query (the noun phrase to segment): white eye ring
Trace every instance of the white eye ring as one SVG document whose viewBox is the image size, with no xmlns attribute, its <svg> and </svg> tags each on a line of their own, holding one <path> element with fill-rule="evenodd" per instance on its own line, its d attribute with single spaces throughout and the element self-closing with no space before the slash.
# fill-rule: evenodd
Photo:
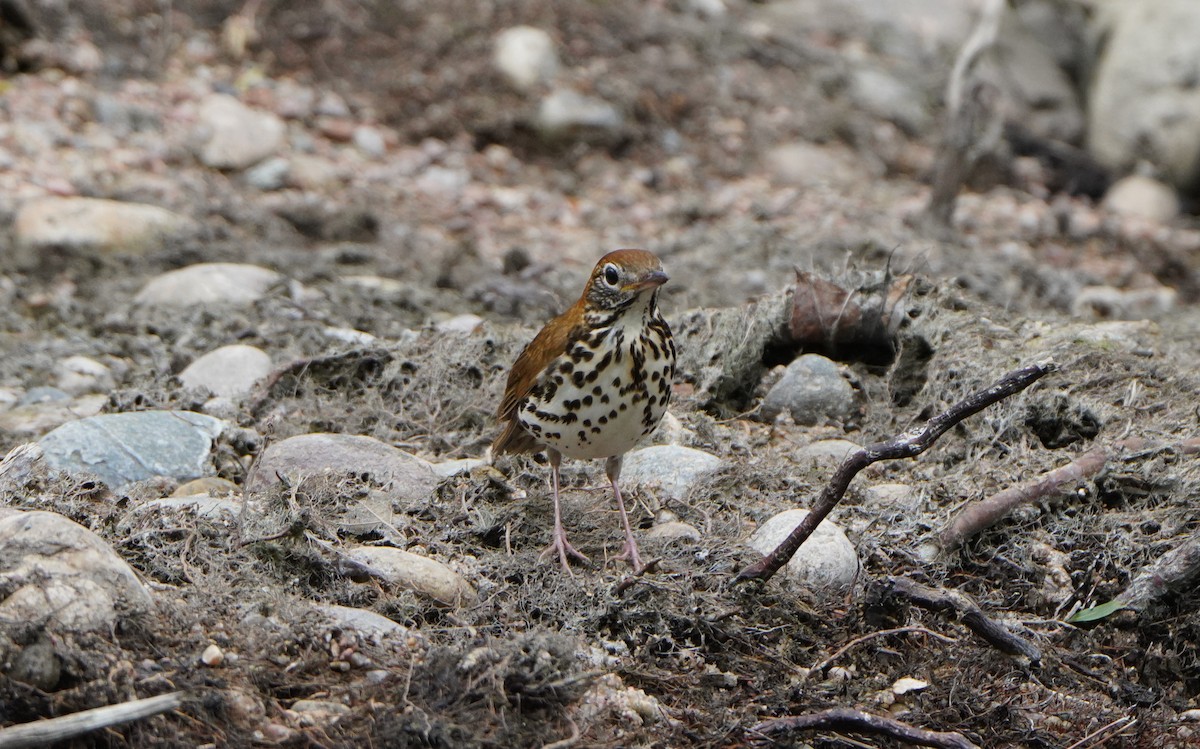
<svg viewBox="0 0 1200 749">
<path fill-rule="evenodd" d="M 603 270 L 602 278 L 605 284 L 611 287 L 616 287 L 620 280 L 618 268 L 612 264 L 607 264 Z"/>
</svg>

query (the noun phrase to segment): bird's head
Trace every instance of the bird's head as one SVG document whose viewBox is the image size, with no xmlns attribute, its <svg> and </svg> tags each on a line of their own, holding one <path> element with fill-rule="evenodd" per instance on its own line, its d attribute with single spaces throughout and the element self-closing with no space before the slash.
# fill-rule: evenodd
<svg viewBox="0 0 1200 749">
<path fill-rule="evenodd" d="M 584 295 L 588 307 L 604 310 L 627 308 L 640 297 L 649 302 L 659 287 L 668 280 L 658 256 L 644 250 L 624 249 L 608 253 L 599 260 L 589 279 Z"/>
</svg>

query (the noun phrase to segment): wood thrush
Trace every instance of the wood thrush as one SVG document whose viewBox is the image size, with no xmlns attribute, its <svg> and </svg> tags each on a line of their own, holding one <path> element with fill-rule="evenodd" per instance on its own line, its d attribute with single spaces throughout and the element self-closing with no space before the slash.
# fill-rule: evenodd
<svg viewBox="0 0 1200 749">
<path fill-rule="evenodd" d="M 626 540 L 622 555 L 639 574 L 643 567 L 618 484 L 624 454 L 654 429 L 666 411 L 675 369 L 676 353 L 672 335 L 657 306 L 658 288 L 668 280 L 660 260 L 652 252 L 628 249 L 608 253 L 598 261 L 577 303 L 549 322 L 523 350 L 512 367 L 498 415 L 504 428 L 493 444 L 493 454 L 546 451 L 551 466 L 554 513 L 553 540 L 541 557 L 555 554 L 568 572 L 570 559 L 587 562 L 588 558 L 568 543 L 562 524 L 559 494 L 559 470 L 562 456 L 578 459 L 606 458 L 606 470 L 621 516 Z"/>
</svg>

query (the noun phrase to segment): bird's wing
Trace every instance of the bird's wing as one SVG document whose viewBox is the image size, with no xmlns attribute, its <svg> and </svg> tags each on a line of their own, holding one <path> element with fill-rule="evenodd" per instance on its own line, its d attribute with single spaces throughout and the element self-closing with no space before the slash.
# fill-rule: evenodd
<svg viewBox="0 0 1200 749">
<path fill-rule="evenodd" d="M 575 314 L 573 309 L 549 322 L 522 351 L 511 369 L 504 394 L 497 415 L 501 421 L 512 420 L 519 405 L 536 385 L 542 374 L 554 359 L 562 353 L 584 333 L 583 324 L 573 324 L 571 320 L 580 320 L 582 316 Z"/>
</svg>

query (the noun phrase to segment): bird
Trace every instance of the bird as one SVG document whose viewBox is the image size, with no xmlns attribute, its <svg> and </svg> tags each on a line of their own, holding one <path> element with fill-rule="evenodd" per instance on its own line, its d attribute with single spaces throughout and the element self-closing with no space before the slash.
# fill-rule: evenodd
<svg viewBox="0 0 1200 749">
<path fill-rule="evenodd" d="M 625 544 L 618 558 L 627 561 L 638 575 L 648 569 L 642 562 L 618 483 L 624 455 L 655 428 L 667 410 L 676 366 L 676 350 L 671 331 L 658 306 L 659 288 L 669 280 L 657 255 L 643 249 L 621 249 L 606 254 L 597 261 L 578 300 L 566 311 L 549 321 L 520 353 L 510 371 L 497 415 L 502 428 L 492 445 L 492 455 L 546 452 L 550 466 L 554 513 L 552 540 L 539 559 L 555 555 L 569 574 L 571 560 L 586 564 L 591 561 L 568 542 L 562 523 L 558 475 L 562 457 L 585 460 L 603 459 L 624 530 Z"/>
</svg>

